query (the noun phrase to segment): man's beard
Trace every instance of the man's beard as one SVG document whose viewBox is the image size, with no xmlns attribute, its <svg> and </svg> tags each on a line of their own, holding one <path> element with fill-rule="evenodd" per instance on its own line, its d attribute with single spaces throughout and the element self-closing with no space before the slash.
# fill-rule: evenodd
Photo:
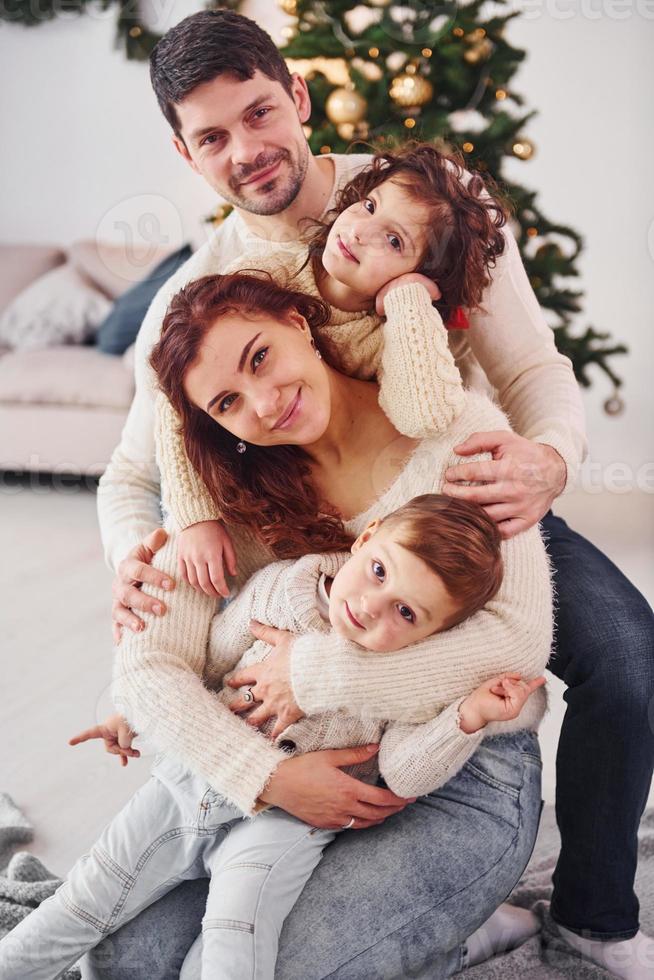
<svg viewBox="0 0 654 980">
<path fill-rule="evenodd" d="M 309 147 L 307 143 L 296 160 L 290 150 L 282 149 L 267 155 L 260 155 L 250 167 L 242 170 L 229 180 L 229 192 L 220 191 L 221 196 L 229 203 L 251 213 L 259 215 L 273 215 L 281 213 L 295 201 L 301 189 L 307 171 L 309 159 Z M 281 175 L 274 175 L 270 181 L 258 185 L 257 192 L 260 196 L 256 198 L 243 197 L 239 195 L 240 185 L 251 177 L 274 166 L 280 161 L 287 161 L 289 165 L 289 176 L 280 187 Z"/>
</svg>

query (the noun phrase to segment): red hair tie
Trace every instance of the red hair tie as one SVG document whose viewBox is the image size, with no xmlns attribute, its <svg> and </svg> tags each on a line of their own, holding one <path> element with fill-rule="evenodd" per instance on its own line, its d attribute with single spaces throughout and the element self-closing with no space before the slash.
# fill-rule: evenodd
<svg viewBox="0 0 654 980">
<path fill-rule="evenodd" d="M 452 312 L 446 324 L 446 329 L 457 329 L 462 330 L 469 329 L 470 325 L 462 307 L 457 307 Z"/>
</svg>

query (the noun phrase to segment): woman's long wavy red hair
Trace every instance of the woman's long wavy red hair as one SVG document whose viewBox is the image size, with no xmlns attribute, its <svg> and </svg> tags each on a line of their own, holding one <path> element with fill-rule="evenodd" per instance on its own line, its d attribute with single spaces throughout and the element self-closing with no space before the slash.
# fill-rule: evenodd
<svg viewBox="0 0 654 980">
<path fill-rule="evenodd" d="M 335 207 L 322 222 L 309 222 L 306 234 L 313 271 L 318 280 L 323 273 L 322 258 L 330 228 L 341 212 L 369 196 L 371 192 L 390 179 L 403 186 L 412 199 L 428 207 L 429 219 L 425 247 L 416 270 L 438 283 L 442 296 L 436 305 L 445 323 L 458 307 L 473 311 L 481 306 L 483 293 L 490 282 L 492 269 L 506 246 L 502 230 L 508 214 L 508 205 L 502 203 L 499 188 L 473 171 L 466 183 L 463 161 L 453 153 L 445 154 L 429 143 L 408 143 L 393 151 L 385 151 L 375 155 L 370 165 L 353 177 L 337 196 Z"/>
<path fill-rule="evenodd" d="M 189 283 L 173 297 L 163 322 L 161 336 L 151 353 L 150 360 L 160 387 L 181 418 L 181 433 L 188 458 L 203 481 L 227 523 L 246 526 L 279 558 L 295 558 L 311 552 L 347 549 L 352 541 L 338 515 L 320 500 L 313 483 L 307 453 L 299 446 L 262 447 L 249 444 L 244 454 L 236 452 L 237 438 L 190 401 L 184 389 L 183 378 L 198 356 L 203 340 L 218 318 L 228 313 L 239 312 L 247 316 L 265 316 L 283 323 L 292 311 L 300 312 L 313 331 L 329 322 L 330 308 L 320 300 L 275 284 L 270 276 L 254 270 L 250 273 L 205 276 Z"/>
</svg>

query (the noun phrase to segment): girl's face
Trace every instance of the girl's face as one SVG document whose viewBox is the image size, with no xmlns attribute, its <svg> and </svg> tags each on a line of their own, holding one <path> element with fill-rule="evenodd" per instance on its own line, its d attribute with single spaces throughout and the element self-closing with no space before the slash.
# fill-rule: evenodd
<svg viewBox="0 0 654 980">
<path fill-rule="evenodd" d="M 330 419 L 331 403 L 328 369 L 317 356 L 311 342 L 311 334 L 305 319 L 295 312 L 289 314 L 288 322 L 280 322 L 265 316 L 235 312 L 221 316 L 207 333 L 196 360 L 186 373 L 183 383 L 185 392 L 190 401 L 239 439 L 261 446 L 284 445 L 311 445 L 325 433 Z"/>
<path fill-rule="evenodd" d="M 330 230 L 323 255 L 323 265 L 328 274 L 342 284 L 364 295 L 373 296 L 389 281 L 403 274 L 415 271 L 425 250 L 427 238 L 428 208 L 410 197 L 401 184 L 389 179 L 371 192 L 370 196 L 346 209 L 336 219 Z"/>
</svg>

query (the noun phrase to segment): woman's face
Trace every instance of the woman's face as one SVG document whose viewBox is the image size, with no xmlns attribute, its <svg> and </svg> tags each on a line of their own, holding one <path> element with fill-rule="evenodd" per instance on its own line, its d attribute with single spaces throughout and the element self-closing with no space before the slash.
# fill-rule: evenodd
<svg viewBox="0 0 654 980">
<path fill-rule="evenodd" d="M 309 328 L 303 317 L 293 311 L 286 323 L 265 316 L 235 312 L 221 316 L 207 333 L 195 362 L 187 371 L 183 383 L 187 397 L 222 426 L 241 440 L 260 446 L 283 445 L 310 445 L 324 434 L 330 420 L 331 404 L 328 370 L 315 353 Z"/>
<path fill-rule="evenodd" d="M 330 230 L 323 255 L 323 265 L 328 274 L 344 285 L 362 294 L 373 296 L 389 281 L 403 274 L 415 271 L 419 265 L 426 246 L 427 208 L 412 198 L 401 185 L 390 179 L 373 190 L 367 198 L 349 207 L 338 216 Z"/>
</svg>

